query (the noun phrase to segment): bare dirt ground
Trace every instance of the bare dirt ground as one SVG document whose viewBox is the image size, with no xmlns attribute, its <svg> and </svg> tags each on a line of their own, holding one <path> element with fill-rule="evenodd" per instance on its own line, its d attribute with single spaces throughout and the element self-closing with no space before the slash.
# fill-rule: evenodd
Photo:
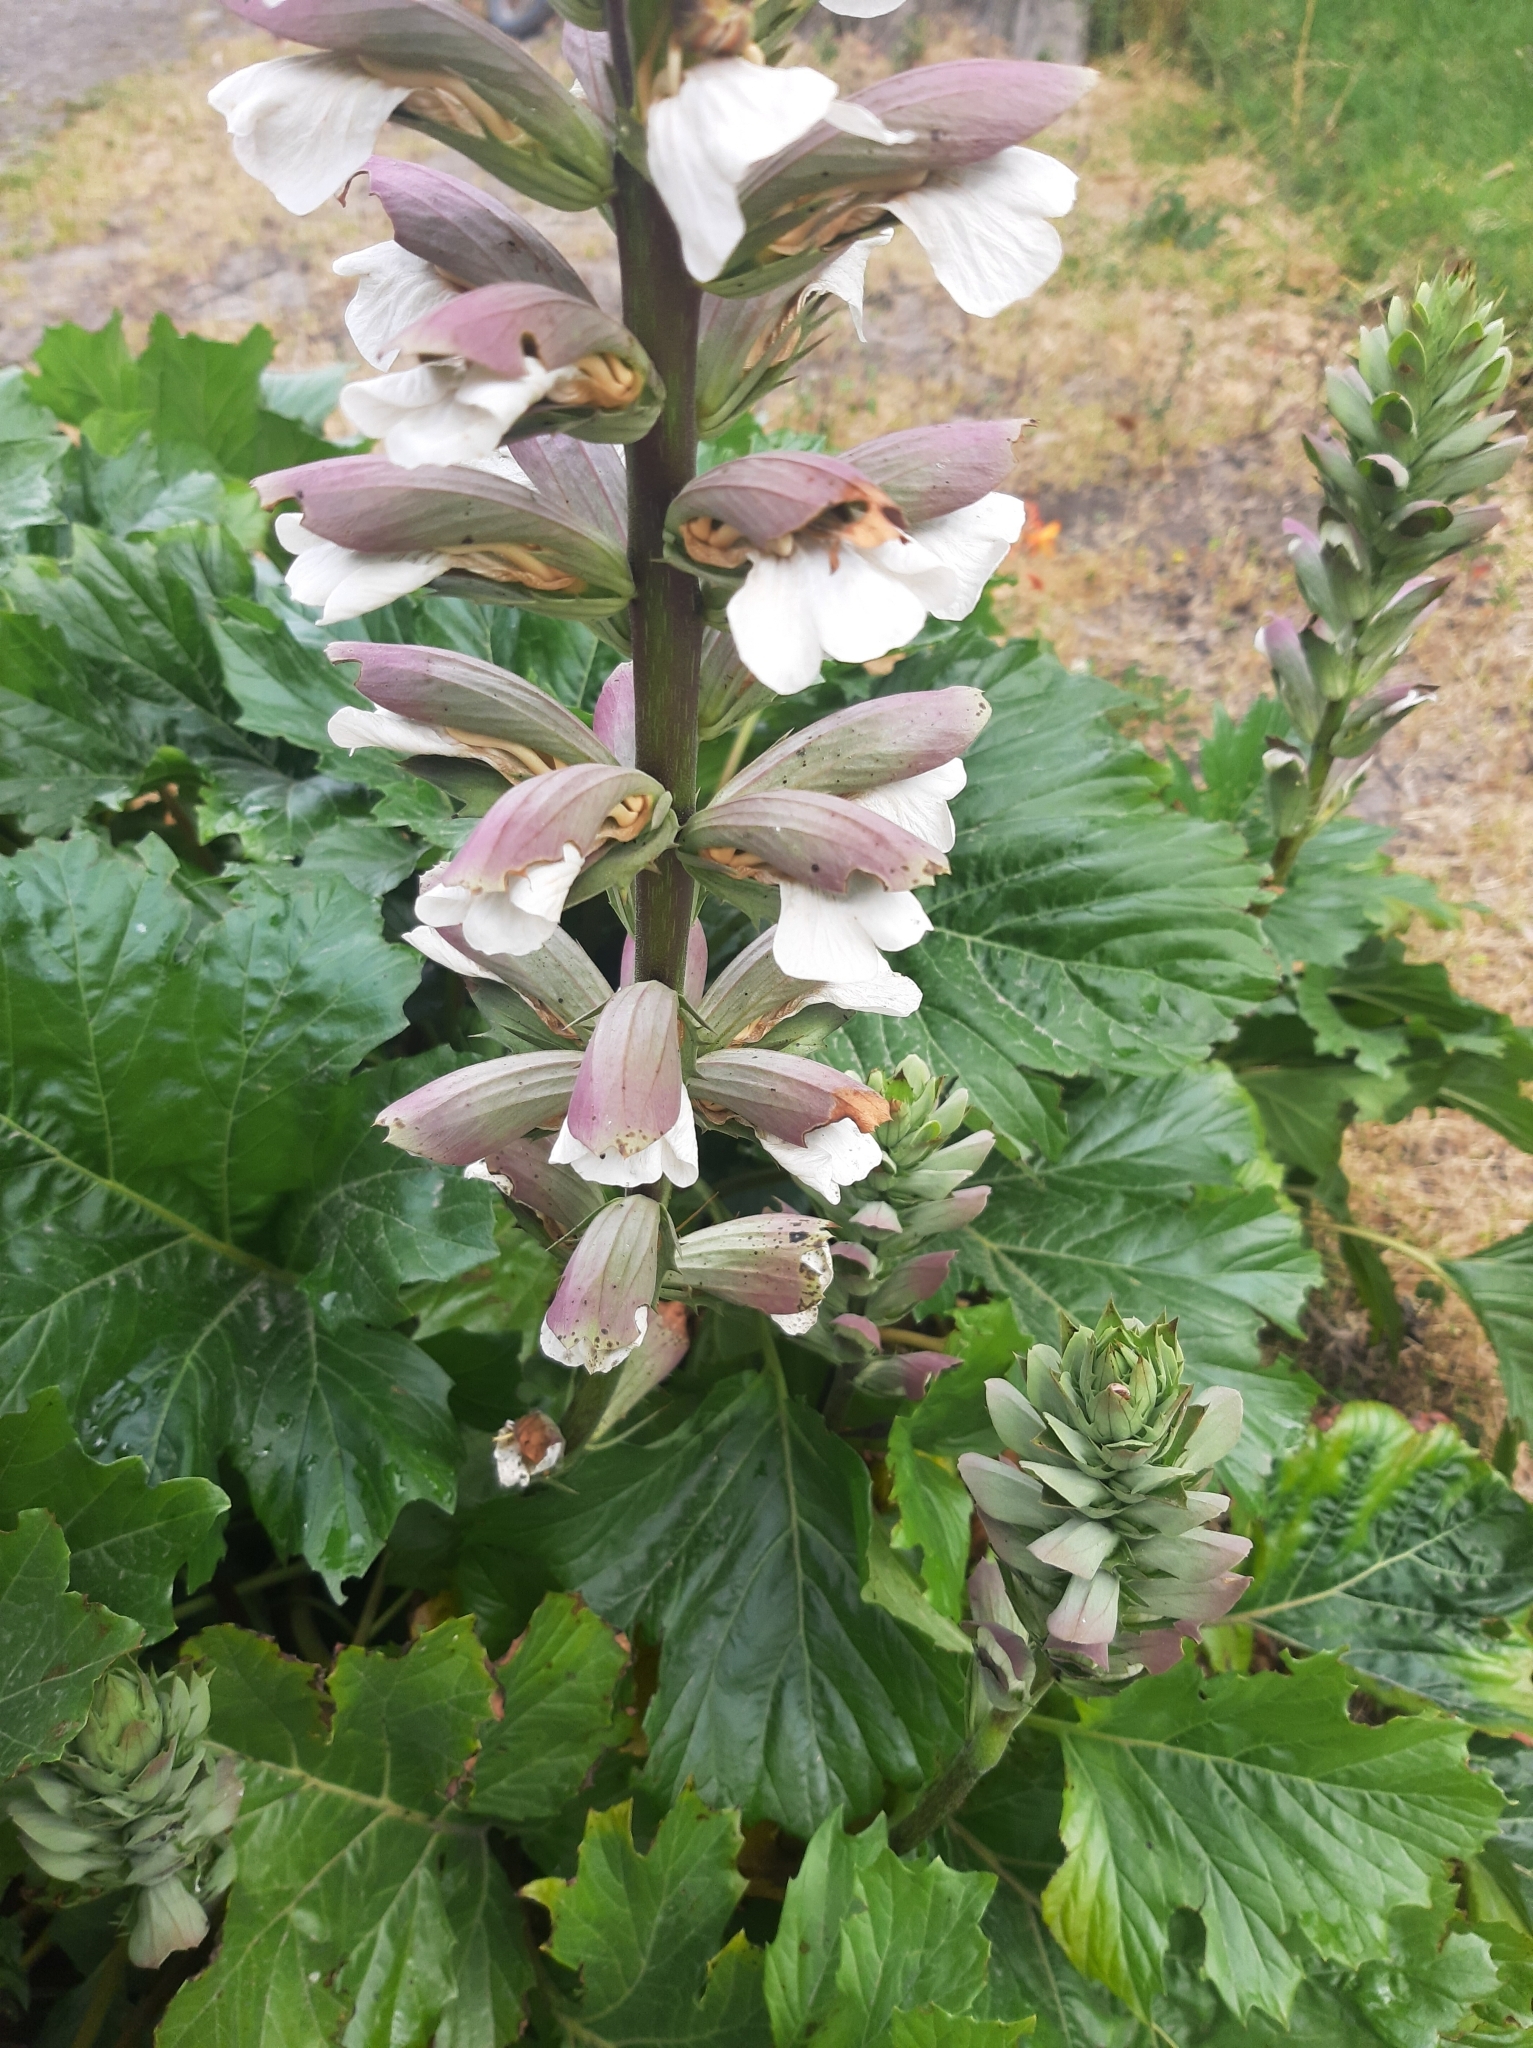
<svg viewBox="0 0 1533 2048">
<path fill-rule="evenodd" d="M 1068 662 L 1159 679 L 1160 736 L 1186 748 L 1219 703 L 1238 713 L 1265 682 L 1251 636 L 1264 618 L 1293 607 L 1280 521 L 1312 501 L 1297 432 L 1316 418 L 1321 369 L 1345 350 L 1362 308 L 1361 293 L 1335 269 L 1316 226 L 1283 211 L 1260 164 L 1185 146 L 1209 125 L 1197 91 L 1140 60 L 1116 64 L 1081 110 L 1044 139 L 1082 175 L 1060 275 L 1034 300 L 988 323 L 966 320 L 933 286 L 919 251 L 902 237 L 870 266 L 867 347 L 838 337 L 770 407 L 776 421 L 825 429 L 841 445 L 925 416 L 1020 413 L 1033 417 L 1021 486 L 1040 508 L 1034 544 L 1020 553 L 1004 607 L 1015 630 L 1047 633 Z M 332 258 L 388 233 L 380 210 L 365 197 L 296 222 L 236 168 L 204 97 L 209 84 L 273 46 L 226 32 L 220 17 L 178 62 L 109 88 L 0 188 L 0 361 L 24 359 L 45 324 L 68 317 L 95 326 L 120 306 L 136 338 L 157 308 L 213 337 L 232 338 L 260 319 L 280 337 L 279 361 L 293 368 L 349 356 Z M 1466 908 L 1459 931 L 1413 933 L 1417 953 L 1445 960 L 1461 989 L 1533 1025 L 1533 709 L 1527 684 L 1533 640 L 1533 477 L 1513 476 L 1505 526 L 1465 571 L 1412 660 L 1442 697 L 1391 740 L 1361 808 L 1396 830 L 1395 854 Z M 1419 1113 L 1405 1124 L 1352 1133 L 1346 1151 L 1360 1222 L 1434 1251 L 1460 1255 L 1533 1221 L 1533 1161 L 1460 1115 Z M 1305 1360 L 1339 1391 L 1388 1395 L 1409 1410 L 1447 1410 L 1492 1431 L 1502 1414 L 1491 1353 L 1466 1309 L 1422 1307 L 1398 1366 L 1369 1351 L 1363 1317 L 1340 1288 L 1318 1305 Z M 890 64 L 958 54 L 959 35 L 927 20 L 876 47 L 849 35 L 814 52 L 854 83 Z M 615 278 L 601 222 L 527 208 L 610 300 Z M 1220 218 L 1202 248 L 1149 238 L 1146 218 L 1173 187 L 1195 221 Z M 165 34 L 176 10 L 136 0 Z M 1401 1294 L 1409 1298 L 1419 1273 L 1396 1260 Z M 9 13 L 42 13 L 30 0 L 0 0 Z"/>
</svg>

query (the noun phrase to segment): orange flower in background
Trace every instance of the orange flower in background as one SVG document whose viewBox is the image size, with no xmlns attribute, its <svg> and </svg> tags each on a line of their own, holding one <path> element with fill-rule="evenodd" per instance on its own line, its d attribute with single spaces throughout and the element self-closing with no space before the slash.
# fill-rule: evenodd
<svg viewBox="0 0 1533 2048">
<path fill-rule="evenodd" d="M 1036 501 L 1024 500 L 1026 517 L 1020 544 L 1027 553 L 1050 559 L 1055 555 L 1055 545 L 1061 530 L 1061 523 L 1058 519 L 1044 523 Z"/>
</svg>

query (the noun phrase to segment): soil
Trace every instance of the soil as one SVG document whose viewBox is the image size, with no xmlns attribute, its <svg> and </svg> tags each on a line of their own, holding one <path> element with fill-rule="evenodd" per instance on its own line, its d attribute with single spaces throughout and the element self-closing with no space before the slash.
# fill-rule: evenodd
<svg viewBox="0 0 1533 2048">
<path fill-rule="evenodd" d="M 839 446 L 926 416 L 1015 413 L 1031 416 L 1020 487 L 1037 507 L 1002 605 L 1014 630 L 1046 633 L 1068 662 L 1136 679 L 1157 710 L 1156 738 L 1188 749 L 1220 703 L 1237 715 L 1267 680 L 1251 639 L 1262 619 L 1295 608 L 1280 523 L 1313 503 L 1298 432 L 1316 421 L 1322 367 L 1339 359 L 1371 304 L 1335 266 L 1314 225 L 1284 211 L 1261 164 L 1234 154 L 1168 165 L 1165 137 L 1209 132 L 1196 90 L 1131 54 L 1044 143 L 1082 175 L 1060 274 L 1038 297 L 990 322 L 966 320 L 933 285 L 919 251 L 903 237 L 871 262 L 865 349 L 843 329 L 768 406 L 775 421 L 824 429 Z M 0 188 L 0 361 L 24 359 L 44 325 L 65 318 L 96 326 L 120 306 L 136 339 L 155 310 L 223 339 L 261 319 L 280 337 L 279 363 L 296 368 L 350 356 L 333 257 L 388 234 L 381 211 L 366 197 L 296 222 L 236 169 L 204 94 L 218 77 L 274 47 L 152 0 L 119 6 L 111 33 L 75 31 L 81 0 L 0 0 L 26 49 L 22 94 L 61 101 L 141 47 L 178 60 L 106 88 Z M 1396 829 L 1395 855 L 1465 907 L 1457 931 L 1412 933 L 1416 953 L 1444 960 L 1462 990 L 1533 1025 L 1533 714 L 1527 684 L 1533 642 L 1531 481 L 1513 472 L 1504 526 L 1468 564 L 1412 656 L 1412 676 L 1437 684 L 1441 699 L 1393 736 L 1360 801 L 1365 814 Z M 1452 1256 L 1488 1243 L 1533 1221 L 1533 1161 L 1462 1115 L 1420 1112 L 1403 1124 L 1350 1133 L 1345 1154 L 1360 1223 Z M 1408 1411 L 1451 1410 L 1485 1438 L 1503 1414 L 1493 1356 L 1466 1309 L 1411 1302 L 1411 1334 L 1397 1364 L 1370 1349 L 1363 1315 L 1339 1284 L 1317 1303 L 1303 1361 L 1337 1392 L 1387 1395 Z M 813 53 L 854 84 L 898 61 L 931 60 L 973 47 L 975 39 L 924 11 L 920 52 L 826 31 Z M 598 220 L 525 207 L 612 303 L 616 280 L 606 231 Z M 1216 223 L 1200 246 L 1153 238 L 1172 189 L 1194 223 Z M 384 147 L 423 158 L 445 154 L 390 137 Z M 1420 1275 L 1392 1254 L 1403 1299 Z"/>
</svg>

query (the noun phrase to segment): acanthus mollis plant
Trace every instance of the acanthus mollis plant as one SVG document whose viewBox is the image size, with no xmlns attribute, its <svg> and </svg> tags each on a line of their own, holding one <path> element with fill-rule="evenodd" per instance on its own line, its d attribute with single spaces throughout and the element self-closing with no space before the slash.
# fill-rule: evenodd
<svg viewBox="0 0 1533 2048">
<path fill-rule="evenodd" d="M 223 762 L 193 876 L 124 794 L 120 747 L 77 808 L 38 770 L 67 840 L 22 848 L 0 875 L 7 1027 L 25 1057 L 8 1121 L 0 1491 L 0 1769 L 16 1780 L 0 1997 L 24 1952 L 52 2005 L 44 2037 L 131 2042 L 676 2043 L 1012 2048 L 1036 2015 L 1045 2048 L 1260 2040 L 1511 2032 L 1531 1953 L 1515 1814 L 1498 1843 L 1491 1773 L 1526 1796 L 1528 1510 L 1459 1439 L 1360 1403 L 1306 1436 L 1310 1382 L 1254 1362 L 1262 1317 L 1291 1326 L 1315 1271 L 1238 1086 L 1211 1050 L 1273 992 L 1265 875 L 1233 833 L 1160 807 L 1158 771 L 1111 726 L 1105 685 L 962 620 L 1018 531 L 1016 420 L 937 423 L 833 452 L 759 447 L 697 474 L 697 437 L 727 431 L 861 295 L 868 254 L 904 226 L 963 307 L 993 313 L 1045 279 L 1074 181 L 1028 141 L 1086 82 L 1059 66 L 936 64 L 845 96 L 793 51 L 806 6 L 571 8 L 563 49 L 578 95 L 447 0 L 251 0 L 239 13 L 304 45 L 217 90 L 242 155 L 292 204 L 317 208 L 364 170 L 394 236 L 340 258 L 365 371 L 339 404 L 374 449 L 324 461 L 314 436 L 260 441 L 286 585 L 208 545 L 90 542 L 8 575 L 0 641 L 39 694 L 0 699 L 0 728 L 59 758 L 57 666 L 149 589 L 200 660 L 175 686 L 231 722 L 134 727 Z M 247 1621 L 182 1640 L 180 1678 L 145 1677 L 178 1741 L 139 1838 L 135 1744 L 74 1773 L 100 1672 L 226 1604 Z M 441 170 L 372 154 L 390 118 L 548 205 L 608 210 L 625 291 L 611 308 L 509 204 Z M 167 1873 L 208 1921 L 207 1947 L 136 1978 L 123 1909 Z M 350 883 L 297 823 L 344 802 Z M 51 344 L 52 391 L 88 422 L 87 397 Z M 130 685 L 86 671 L 114 712 Z M 167 1891 L 177 1940 L 202 1922 Z M 157 752 L 154 805 L 179 796 Z"/>
</svg>

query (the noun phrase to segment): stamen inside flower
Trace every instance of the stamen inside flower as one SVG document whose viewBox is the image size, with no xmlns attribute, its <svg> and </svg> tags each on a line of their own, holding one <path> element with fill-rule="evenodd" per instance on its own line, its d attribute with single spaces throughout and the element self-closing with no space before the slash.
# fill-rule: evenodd
<svg viewBox="0 0 1533 2048">
<path fill-rule="evenodd" d="M 632 405 L 642 394 L 644 382 L 641 373 L 630 364 L 609 352 L 584 356 L 559 376 L 549 395 L 555 404 L 590 407 L 600 410 L 620 410 Z"/>
<path fill-rule="evenodd" d="M 442 551 L 448 566 L 495 581 L 520 584 L 526 588 L 543 592 L 580 594 L 588 587 L 583 580 L 544 561 L 532 547 L 506 542 L 488 545 L 449 548 Z"/>
<path fill-rule="evenodd" d="M 490 138 L 509 146 L 524 145 L 528 140 L 524 130 L 501 113 L 462 79 L 448 72 L 421 72 L 393 67 L 364 56 L 357 59 L 363 69 L 383 83 L 414 88 L 399 111 L 469 135 Z"/>
</svg>

